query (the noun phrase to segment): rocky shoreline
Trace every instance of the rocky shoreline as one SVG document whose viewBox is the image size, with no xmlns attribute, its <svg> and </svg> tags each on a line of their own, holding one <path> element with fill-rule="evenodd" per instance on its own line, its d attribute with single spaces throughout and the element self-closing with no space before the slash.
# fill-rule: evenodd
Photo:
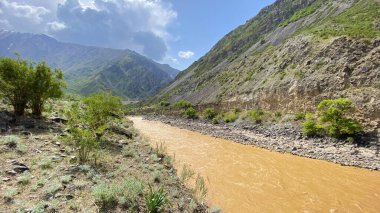
<svg viewBox="0 0 380 213">
<path fill-rule="evenodd" d="M 355 144 L 330 138 L 308 138 L 301 133 L 298 127 L 292 124 L 275 124 L 266 126 L 251 124 L 244 122 L 238 122 L 230 124 L 218 124 L 216 125 L 204 120 L 190 120 L 178 117 L 164 116 L 151 116 L 144 116 L 148 120 L 160 121 L 173 126 L 198 132 L 216 137 L 230 140 L 247 145 L 252 145 L 274 151 L 284 153 L 288 153 L 296 155 L 315 159 L 326 160 L 335 163 L 347 166 L 352 166 L 364 168 L 372 170 L 380 170 L 380 146 L 377 138 L 362 138 L 367 142 L 360 144 Z"/>
</svg>

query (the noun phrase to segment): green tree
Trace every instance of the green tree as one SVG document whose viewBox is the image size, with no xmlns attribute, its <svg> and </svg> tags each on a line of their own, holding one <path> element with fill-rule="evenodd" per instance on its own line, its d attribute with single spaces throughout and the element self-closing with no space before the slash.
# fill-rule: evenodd
<svg viewBox="0 0 380 213">
<path fill-rule="evenodd" d="M 32 64 L 25 60 L 21 60 L 19 56 L 18 59 L 4 58 L 0 58 L 0 92 L 5 100 L 7 102 L 13 106 L 15 114 L 19 116 L 23 116 L 29 100 L 30 90 L 29 85 L 31 78 L 31 71 L 33 68 Z"/>
<path fill-rule="evenodd" d="M 56 69 L 52 70 L 45 62 L 41 62 L 33 69 L 31 73 L 30 88 L 30 95 L 29 95 L 32 112 L 35 115 L 40 116 L 42 113 L 44 105 L 47 100 L 51 98 L 58 98 L 62 97 L 63 93 L 62 88 L 66 85 L 63 78 L 63 74 L 60 70 Z"/>
</svg>

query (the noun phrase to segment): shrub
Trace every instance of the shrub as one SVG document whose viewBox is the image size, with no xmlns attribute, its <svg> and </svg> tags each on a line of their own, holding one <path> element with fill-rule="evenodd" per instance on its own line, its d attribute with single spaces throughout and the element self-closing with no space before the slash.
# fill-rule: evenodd
<svg viewBox="0 0 380 213">
<path fill-rule="evenodd" d="M 177 102 L 174 104 L 174 108 L 175 107 L 179 109 L 186 109 L 192 107 L 192 105 L 189 101 L 181 100 Z"/>
<path fill-rule="evenodd" d="M 212 119 L 212 123 L 215 124 L 219 124 L 219 120 L 221 120 L 217 117 L 215 117 Z"/>
<path fill-rule="evenodd" d="M 348 111 L 349 112 L 355 108 L 352 105 L 352 101 L 348 99 L 344 98 L 341 98 L 333 100 L 325 100 L 319 103 L 317 109 L 317 113 L 319 117 L 321 124 L 325 130 L 330 136 L 338 138 L 351 135 L 354 135 L 362 131 L 362 127 L 359 122 L 353 119 L 347 118 Z"/>
<path fill-rule="evenodd" d="M 217 114 L 213 108 L 206 108 L 203 112 L 202 114 L 203 118 L 207 119 L 212 120 L 216 117 Z"/>
<path fill-rule="evenodd" d="M 233 111 L 232 111 L 225 113 L 223 116 L 223 120 L 227 123 L 233 122 L 237 120 L 238 118 L 238 114 Z"/>
<path fill-rule="evenodd" d="M 196 110 L 192 107 L 189 108 L 185 110 L 187 111 L 184 112 L 184 116 L 189 119 L 196 119 L 198 116 L 198 114 Z"/>
<path fill-rule="evenodd" d="M 166 101 L 162 101 L 158 104 L 163 107 L 167 107 L 170 106 L 170 102 Z"/>
<path fill-rule="evenodd" d="M 145 199 L 148 212 L 153 213 L 157 213 L 163 210 L 165 206 L 168 202 L 168 200 L 167 196 L 162 187 L 157 190 L 154 191 L 150 185 L 149 186 L 149 191 Z"/>
<path fill-rule="evenodd" d="M 26 172 L 24 173 L 20 176 L 17 178 L 17 183 L 23 185 L 28 185 L 30 182 L 31 176 L 29 172 Z"/>
<path fill-rule="evenodd" d="M 305 120 L 306 116 L 306 113 L 300 112 L 296 112 L 295 115 L 295 119 L 296 121 L 300 121 Z"/>
<path fill-rule="evenodd" d="M 118 120 L 122 117 L 122 103 L 120 98 L 112 95 L 108 92 L 103 92 L 86 97 L 81 103 L 81 105 L 77 104 L 73 104 L 67 114 L 69 120 L 68 125 L 70 132 L 71 139 L 73 139 L 78 149 L 78 157 L 81 162 L 87 162 L 92 153 L 96 164 L 97 157 L 96 152 L 100 147 L 100 139 L 106 132 L 112 122 Z"/>
<path fill-rule="evenodd" d="M 126 206 L 136 207 L 137 203 L 137 199 L 139 195 L 143 193 L 144 186 L 142 182 L 132 179 L 127 179 L 120 183 L 101 183 L 95 186 L 92 192 L 96 203 L 103 209 L 112 208 L 119 204 Z"/>
<path fill-rule="evenodd" d="M 258 110 L 254 109 L 253 110 L 249 110 L 248 113 L 249 118 L 256 123 L 261 123 L 263 120 L 264 112 L 262 110 Z"/>
<path fill-rule="evenodd" d="M 323 131 L 322 127 L 314 120 L 306 120 L 303 124 L 303 132 L 308 136 L 315 136 L 320 135 Z"/>
</svg>

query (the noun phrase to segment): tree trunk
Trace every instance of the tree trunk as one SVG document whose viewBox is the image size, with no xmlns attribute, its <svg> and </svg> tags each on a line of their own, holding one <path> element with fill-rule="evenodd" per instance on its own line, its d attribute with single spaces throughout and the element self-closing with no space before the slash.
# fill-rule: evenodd
<svg viewBox="0 0 380 213">
<path fill-rule="evenodd" d="M 14 112 L 16 116 L 23 116 L 25 112 L 26 104 L 16 104 L 12 107 L 14 107 Z"/>
</svg>

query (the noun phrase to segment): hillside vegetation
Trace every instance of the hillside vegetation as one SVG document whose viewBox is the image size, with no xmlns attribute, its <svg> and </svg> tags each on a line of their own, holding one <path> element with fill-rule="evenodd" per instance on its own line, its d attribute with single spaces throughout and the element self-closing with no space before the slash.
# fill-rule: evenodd
<svg viewBox="0 0 380 213">
<path fill-rule="evenodd" d="M 268 111 L 277 112 L 302 112 L 313 111 L 320 101 L 325 99 L 348 98 L 352 100 L 357 109 L 355 116 L 366 124 L 376 128 L 380 125 L 380 102 L 378 98 L 380 94 L 380 5 L 378 1 L 370 0 L 340 0 L 336 1 L 314 0 L 278 0 L 272 5 L 264 9 L 255 17 L 225 36 L 204 56 L 178 75 L 176 80 L 155 97 L 153 101 L 161 100 L 173 102 L 183 99 L 190 101 L 193 105 L 212 106 L 226 110 L 236 108 L 247 109 L 258 108 Z"/>
</svg>

